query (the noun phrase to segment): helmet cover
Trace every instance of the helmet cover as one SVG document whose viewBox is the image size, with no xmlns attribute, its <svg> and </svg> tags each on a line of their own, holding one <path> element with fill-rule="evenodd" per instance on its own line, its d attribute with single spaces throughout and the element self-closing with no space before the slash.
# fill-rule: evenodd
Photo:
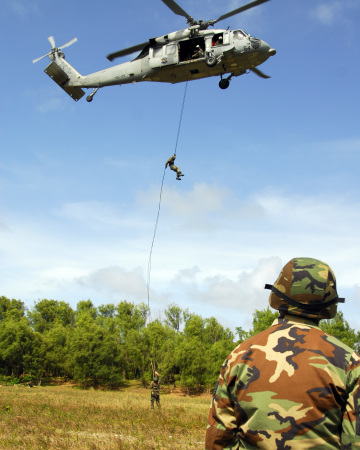
<svg viewBox="0 0 360 450">
<path fill-rule="evenodd" d="M 301 257 L 303 258 L 294 258 L 285 265 L 274 285 L 266 285 L 265 288 L 272 290 L 269 299 L 270 306 L 279 311 L 281 315 L 290 314 L 304 317 L 312 319 L 330 319 L 336 316 L 338 302 L 344 302 L 344 299 L 338 298 L 336 287 L 336 281 L 334 273 L 328 265 L 321 261 L 311 258 Z"/>
</svg>

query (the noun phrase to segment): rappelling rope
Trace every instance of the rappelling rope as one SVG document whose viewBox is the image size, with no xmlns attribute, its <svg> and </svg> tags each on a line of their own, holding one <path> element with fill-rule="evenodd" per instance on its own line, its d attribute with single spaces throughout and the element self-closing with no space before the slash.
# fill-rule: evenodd
<svg viewBox="0 0 360 450">
<path fill-rule="evenodd" d="M 162 194 L 165 175 L 166 168 L 165 166 L 161 184 L 159 202 L 157 215 L 155 225 L 153 237 L 149 257 L 148 263 L 147 286 L 147 290 L 148 306 L 149 308 L 150 294 L 150 284 L 151 264 L 151 260 L 154 243 L 158 224 L 161 205 Z M 181 125 L 184 108 L 185 100 L 187 91 L 187 87 L 188 81 L 186 81 L 180 117 L 175 147 L 174 155 L 176 156 L 176 152 L 177 148 Z"/>
<path fill-rule="evenodd" d="M 157 229 L 160 211 L 162 194 L 166 168 L 164 168 L 164 171 L 161 185 L 159 202 L 157 216 L 155 224 L 154 232 L 150 251 L 148 265 L 147 287 L 148 306 L 149 308 L 150 291 L 150 283 L 151 263 L 151 259 L 153 247 Z"/>
<path fill-rule="evenodd" d="M 187 90 L 188 81 L 186 81 L 185 85 L 185 89 L 183 99 L 181 111 L 179 123 L 177 136 L 176 141 L 174 154 L 176 155 L 176 153 L 178 142 L 180 131 L 182 119 L 184 107 Z"/>
</svg>

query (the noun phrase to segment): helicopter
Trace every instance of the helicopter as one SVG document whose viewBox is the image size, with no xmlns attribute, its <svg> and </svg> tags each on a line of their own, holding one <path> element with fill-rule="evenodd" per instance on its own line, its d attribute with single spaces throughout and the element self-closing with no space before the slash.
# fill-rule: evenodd
<svg viewBox="0 0 360 450">
<path fill-rule="evenodd" d="M 76 42 L 76 37 L 60 47 L 56 47 L 54 38 L 50 36 L 48 40 L 52 48 L 50 52 L 45 55 L 33 60 L 33 64 L 48 56 L 51 62 L 44 71 L 50 77 L 69 95 L 77 102 L 86 94 L 82 88 L 93 88 L 92 93 L 85 98 L 91 103 L 95 94 L 101 87 L 141 82 L 146 81 L 176 83 L 216 76 L 220 76 L 219 87 L 226 90 L 229 86 L 231 78 L 242 75 L 251 71 L 262 78 L 271 78 L 257 68 L 271 56 L 276 55 L 276 50 L 272 48 L 265 42 L 252 36 L 241 29 L 234 30 L 224 29 L 208 29 L 218 22 L 257 6 L 270 0 L 256 0 L 225 14 L 214 20 L 205 21 L 201 20 L 195 20 L 173 0 L 161 0 L 165 5 L 177 15 L 187 18 L 188 27 L 184 29 L 170 33 L 107 55 L 109 61 L 140 51 L 138 55 L 133 60 L 87 75 L 82 75 L 65 60 L 65 56 L 62 50 Z"/>
</svg>

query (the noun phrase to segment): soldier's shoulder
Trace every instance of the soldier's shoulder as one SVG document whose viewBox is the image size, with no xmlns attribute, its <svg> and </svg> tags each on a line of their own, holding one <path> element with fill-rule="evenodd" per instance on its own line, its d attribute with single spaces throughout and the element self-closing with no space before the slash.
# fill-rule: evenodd
<svg viewBox="0 0 360 450">
<path fill-rule="evenodd" d="M 360 358 L 359 356 L 354 349 L 334 336 L 321 330 L 327 341 L 331 343 L 333 345 L 341 348 L 347 353 L 352 356 L 359 358 Z"/>
</svg>

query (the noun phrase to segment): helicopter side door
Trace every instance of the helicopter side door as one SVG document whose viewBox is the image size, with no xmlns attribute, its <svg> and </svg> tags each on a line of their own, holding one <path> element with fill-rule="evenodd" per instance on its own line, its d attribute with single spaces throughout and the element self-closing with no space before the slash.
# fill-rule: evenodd
<svg viewBox="0 0 360 450">
<path fill-rule="evenodd" d="M 164 67 L 167 66 L 177 64 L 179 60 L 178 51 L 178 43 L 169 43 L 171 44 L 164 45 L 160 47 L 154 47 L 150 48 L 150 53 L 149 66 L 152 68 Z"/>
</svg>

